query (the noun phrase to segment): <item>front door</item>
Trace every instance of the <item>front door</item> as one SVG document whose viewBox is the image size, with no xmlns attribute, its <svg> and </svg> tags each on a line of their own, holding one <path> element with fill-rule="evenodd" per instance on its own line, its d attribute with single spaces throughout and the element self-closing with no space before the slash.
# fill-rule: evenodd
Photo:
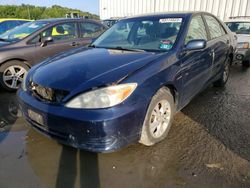
<svg viewBox="0 0 250 188">
<path fill-rule="evenodd" d="M 41 40 L 45 37 L 51 36 L 53 40 L 45 45 L 41 47 L 41 42 L 37 43 L 36 50 L 36 61 L 37 63 L 47 58 L 55 55 L 59 53 L 67 51 L 74 48 L 79 47 L 80 44 L 79 41 L 78 29 L 77 22 L 71 22 L 69 23 L 64 23 L 53 26 L 50 28 L 42 32 L 40 35 Z"/>
<path fill-rule="evenodd" d="M 187 104 L 195 95 L 201 91 L 204 86 L 208 81 L 211 77 L 212 69 L 212 62 L 213 60 L 211 50 L 211 48 L 208 44 L 207 47 L 204 49 L 196 51 L 189 51 L 184 55 L 183 56 L 181 60 L 182 62 L 182 77 L 183 85 L 182 104 Z M 198 16 L 193 17 L 190 23 L 188 31 L 186 38 L 185 43 L 186 44 L 190 41 L 197 39 L 201 39 L 208 40 L 208 35 L 202 18 L 201 15 L 196 15 Z"/>
</svg>

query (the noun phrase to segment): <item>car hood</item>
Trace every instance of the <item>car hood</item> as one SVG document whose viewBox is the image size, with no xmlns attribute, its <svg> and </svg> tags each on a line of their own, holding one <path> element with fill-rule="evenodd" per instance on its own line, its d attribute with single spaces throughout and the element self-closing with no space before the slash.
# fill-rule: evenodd
<svg viewBox="0 0 250 188">
<path fill-rule="evenodd" d="M 238 43 L 243 42 L 250 42 L 250 35 L 244 34 L 237 34 L 237 38 L 239 39 L 237 39 Z"/>
<path fill-rule="evenodd" d="M 134 71 L 135 71 L 152 61 L 159 56 L 159 54 L 146 52 L 136 52 L 117 50 L 112 50 L 96 48 L 91 49 L 77 50 L 65 53 L 43 63 L 36 67 L 34 71 L 32 71 L 32 81 L 37 84 L 50 88 L 63 90 L 70 91 L 75 90 L 81 88 L 81 90 L 88 89 L 110 84 L 119 80 L 127 76 Z"/>
</svg>

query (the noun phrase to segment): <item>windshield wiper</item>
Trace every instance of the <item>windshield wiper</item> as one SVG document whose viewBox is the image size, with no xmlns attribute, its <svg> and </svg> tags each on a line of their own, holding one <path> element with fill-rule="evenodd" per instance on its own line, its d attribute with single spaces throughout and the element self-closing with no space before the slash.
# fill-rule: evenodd
<svg viewBox="0 0 250 188">
<path fill-rule="evenodd" d="M 138 49 L 132 48 L 133 49 L 128 48 L 124 48 L 120 46 L 114 47 L 105 47 L 97 46 L 93 44 L 92 44 L 87 47 L 98 48 L 103 48 L 117 50 L 131 51 L 138 52 L 145 52 L 147 51 L 142 49 Z"/>
<path fill-rule="evenodd" d="M 114 48 L 111 49 L 123 50 L 125 51 L 129 51 L 142 52 L 147 52 L 145 50 L 132 48 L 131 49 L 129 48 L 124 48 L 120 46 L 118 46 Z"/>
</svg>

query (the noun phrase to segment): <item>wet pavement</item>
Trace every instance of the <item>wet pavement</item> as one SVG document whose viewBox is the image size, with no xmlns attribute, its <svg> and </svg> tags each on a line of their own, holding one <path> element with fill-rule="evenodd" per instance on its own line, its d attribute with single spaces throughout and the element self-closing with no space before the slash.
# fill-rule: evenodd
<svg viewBox="0 0 250 188">
<path fill-rule="evenodd" d="M 131 187 L 158 188 L 166 187 L 173 188 L 177 187 L 208 188 L 239 188 L 250 188 L 250 69 L 242 69 L 240 65 L 234 65 L 231 70 L 231 76 L 227 86 L 223 89 L 210 87 L 194 99 L 189 105 L 176 115 L 174 123 L 166 139 L 153 147 L 146 147 L 139 144 L 132 145 L 115 153 L 103 154 L 96 154 L 77 150 L 67 146 L 63 146 L 31 129 L 18 112 L 15 95 L 0 91 L 0 188 L 34 188 L 47 187 L 56 188 L 79 187 L 95 187 L 114 188 Z"/>
</svg>

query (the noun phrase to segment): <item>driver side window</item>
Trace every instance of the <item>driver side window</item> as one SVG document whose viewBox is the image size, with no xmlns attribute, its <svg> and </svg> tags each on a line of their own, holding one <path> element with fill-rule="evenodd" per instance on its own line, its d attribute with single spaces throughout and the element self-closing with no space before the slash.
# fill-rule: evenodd
<svg viewBox="0 0 250 188">
<path fill-rule="evenodd" d="M 40 43 L 42 40 L 42 38 L 51 36 L 52 38 L 53 36 L 53 41 L 69 40 L 74 39 L 78 37 L 77 28 L 77 23 L 65 23 L 63 24 L 59 24 L 49 28 L 38 35 L 29 42 L 29 44 L 33 44 Z"/>
<path fill-rule="evenodd" d="M 196 17 L 192 18 L 189 28 L 188 33 L 185 40 L 185 43 L 186 45 L 189 41 L 197 39 L 202 39 L 206 40 L 208 39 L 206 30 L 205 25 L 201 16 L 194 16 Z"/>
<path fill-rule="evenodd" d="M 67 40 L 74 39 L 78 37 L 77 30 L 77 23 L 62 23 L 64 24 L 59 24 L 48 29 L 41 33 L 41 38 L 48 37 L 50 36 L 54 38 L 52 39 L 55 41 Z"/>
</svg>

